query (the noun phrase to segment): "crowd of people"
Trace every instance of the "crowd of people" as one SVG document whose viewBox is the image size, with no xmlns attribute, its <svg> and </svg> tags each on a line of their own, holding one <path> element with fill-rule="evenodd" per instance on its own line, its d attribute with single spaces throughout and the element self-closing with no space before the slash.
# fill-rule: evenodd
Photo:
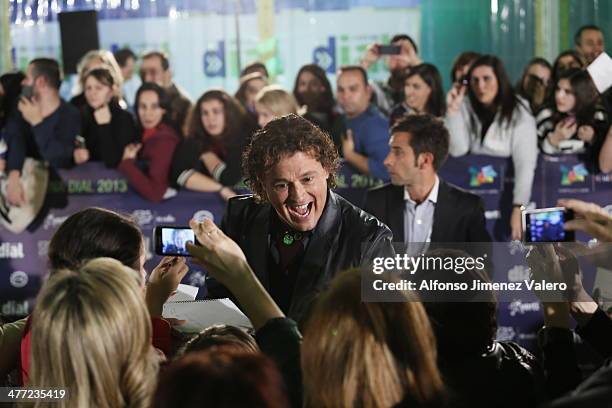
<svg viewBox="0 0 612 408">
<path fill-rule="evenodd" d="M 220 227 L 209 220 L 190 222 L 199 245 L 186 244 L 193 263 L 208 270 L 207 295 L 211 298 L 232 297 L 251 321 L 252 333 L 229 325 L 210 326 L 185 344 L 171 334 L 176 321 L 163 318 L 163 307 L 189 269 L 185 256 L 166 256 L 149 274 L 145 269 L 146 242 L 135 220 L 109 210 L 89 207 L 69 216 L 53 235 L 48 248 L 49 272 L 30 317 L 0 326 L 0 374 L 5 384 L 68 390 L 68 397 L 54 403 L 61 407 L 478 407 L 608 407 L 612 397 L 612 367 L 608 362 L 586 379 L 578 367 L 573 338 L 578 335 L 605 360 L 612 355 L 612 320 L 583 288 L 575 253 L 564 247 L 547 245 L 531 249 L 526 256 L 534 278 L 570 283 L 571 290 L 563 301 L 541 298 L 545 326 L 539 332 L 539 357 L 515 343 L 495 340 L 497 302 L 491 292 L 480 302 L 422 302 L 412 294 L 401 293 L 401 302 L 362 302 L 362 274 L 375 258 L 394 258 L 394 241 L 406 243 L 405 251 L 457 258 L 467 255 L 459 249 L 429 246 L 436 243 L 490 243 L 482 198 L 445 182 L 437 174 L 447 158 L 471 153 L 512 158 L 516 170 L 511 221 L 512 238 L 521 237 L 521 207 L 529 202 L 538 151 L 548 154 L 580 153 L 602 171 L 612 171 L 612 132 L 609 124 L 610 94 L 599 95 L 584 68 L 603 51 L 602 31 L 587 25 L 576 34 L 576 50 L 562 53 L 552 66 L 542 58 L 533 59 L 514 88 L 499 57 L 468 52 L 459 55 L 450 73 L 454 84 L 445 96 L 438 68 L 419 59 L 417 44 L 407 35 L 395 35 L 387 48 L 372 43 L 360 65 L 343 66 L 338 70 L 336 96 L 322 68 L 311 64 L 300 68 L 292 93 L 270 83 L 264 64 L 256 63 L 244 68 L 236 95 L 218 89 L 208 90 L 193 104 L 173 81 L 169 58 L 156 50 L 140 57 L 141 85 L 129 87 L 137 56 L 127 50 L 90 52 L 80 61 L 77 95 L 68 103 L 58 97 L 61 78 L 58 62 L 43 57 L 32 60 L 24 73 L 13 73 L 2 76 L 2 170 L 6 175 L 3 197 L 10 207 L 24 205 L 23 170 L 26 158 L 44 161 L 54 168 L 65 168 L 96 160 L 123 173 L 136 191 L 153 202 L 173 196 L 178 188 L 219 193 L 228 203 Z M 596 205 L 567 199 L 558 203 L 577 214 L 564 228 L 592 235 L 601 245 L 581 248 L 577 253 L 595 253 L 599 266 L 611 266 L 610 252 L 597 250 L 612 240 L 612 216 Z M 358 171 L 389 182 L 368 192 L 363 210 L 333 191 L 341 157 Z M 391 74 L 386 83 L 369 82 L 367 69 L 390 49 L 386 58 Z M 253 194 L 236 196 L 233 186 L 243 179 Z M 459 278 L 490 280 L 490 271 L 478 270 Z M 570 316 L 579 324 L 571 330 Z"/>
<path fill-rule="evenodd" d="M 434 64 L 421 62 L 416 43 L 407 35 L 395 35 L 390 42 L 397 53 L 386 55 L 380 54 L 381 44 L 371 44 L 359 65 L 340 67 L 337 77 L 336 97 L 324 70 L 314 64 L 304 65 L 298 72 L 292 93 L 270 83 L 265 65 L 255 62 L 242 70 L 239 87 L 234 96 L 221 89 L 207 90 L 193 103 L 173 80 L 170 59 L 161 51 L 150 51 L 140 57 L 140 79 L 134 75 L 138 57 L 127 48 L 113 54 L 102 49 L 88 52 L 78 64 L 78 80 L 70 103 L 62 102 L 58 92 L 61 82 L 60 67 L 56 61 L 46 58 L 32 59 L 25 73 L 13 72 L 2 75 L 0 124 L 2 131 L 0 168 L 7 176 L 6 200 L 9 205 L 21 205 L 25 199 L 19 180 L 26 157 L 42 160 L 57 168 L 67 168 L 90 161 L 99 161 L 124 173 L 135 190 L 148 199 L 156 202 L 172 196 L 181 188 L 207 192 L 217 192 L 226 200 L 235 195 L 233 188 L 240 180 L 239 157 L 253 132 L 275 117 L 297 112 L 331 135 L 341 156 L 357 171 L 385 181 L 391 179 L 383 161 L 388 154 L 389 128 L 403 116 L 427 113 L 444 120 L 450 132 L 450 155 L 459 156 L 469 153 L 512 158 L 516 173 L 513 203 L 518 206 L 529 203 L 537 154 L 581 154 L 595 171 L 612 171 L 612 143 L 609 136 L 610 93 L 599 95 L 584 68 L 604 50 L 602 31 L 594 26 L 584 26 L 576 34 L 576 49 L 562 52 L 552 64 L 542 58 L 535 58 L 528 63 L 517 85 L 513 86 L 499 57 L 466 51 L 457 57 L 451 70 L 452 88 L 445 94 L 440 73 Z M 367 70 L 373 63 L 384 58 L 391 74 L 386 82 L 369 82 Z M 516 212 L 512 216 L 512 234 L 515 239 L 519 233 Z"/>
</svg>

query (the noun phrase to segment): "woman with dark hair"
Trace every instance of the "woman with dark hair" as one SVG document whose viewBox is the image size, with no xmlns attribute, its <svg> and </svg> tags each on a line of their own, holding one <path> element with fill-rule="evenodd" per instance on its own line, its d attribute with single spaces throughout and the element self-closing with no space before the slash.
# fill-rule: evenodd
<svg viewBox="0 0 612 408">
<path fill-rule="evenodd" d="M 517 99 L 501 60 L 494 56 L 486 55 L 475 60 L 468 73 L 469 86 L 461 88 L 458 92 L 449 92 L 445 122 L 450 134 L 449 153 L 453 156 L 461 156 L 469 153 L 511 158 L 514 166 L 515 181 L 513 193 L 513 208 L 510 219 L 511 239 L 520 239 L 522 230 L 521 223 L 521 206 L 528 204 L 531 198 L 531 192 L 538 153 L 536 127 L 535 121 L 528 108 Z"/>
<path fill-rule="evenodd" d="M 525 68 L 516 88 L 517 95 L 522 98 L 530 106 L 532 114 L 536 115 L 541 110 L 543 105 L 547 100 L 550 93 L 550 87 L 552 72 L 552 68 L 549 62 L 543 58 L 537 57 L 529 61 Z"/>
<path fill-rule="evenodd" d="M 138 89 L 135 100 L 135 107 L 137 114 L 137 123 L 142 136 L 142 144 L 131 143 L 125 146 L 122 159 L 118 167 L 119 171 L 126 175 L 132 187 L 139 193 L 150 201 L 157 202 L 177 194 L 174 190 L 168 188 L 168 181 L 172 157 L 174 151 L 180 139 L 179 134 L 171 125 L 171 109 L 169 100 L 165 91 L 158 85 L 154 83 L 145 83 Z M 142 168 L 137 161 L 143 164 Z"/>
<path fill-rule="evenodd" d="M 585 159 L 590 163 L 596 164 L 598 155 L 609 125 L 606 110 L 598 104 L 598 94 L 587 71 L 577 68 L 573 68 L 561 72 L 555 83 L 554 102 L 551 106 L 545 109 L 537 116 L 538 134 L 541 151 L 548 154 L 565 154 L 586 153 Z"/>
<path fill-rule="evenodd" d="M 410 114 L 419 114 L 426 113 L 438 117 L 444 116 L 446 110 L 445 97 L 443 92 L 441 76 L 437 68 L 433 64 L 424 63 L 413 67 L 407 71 L 404 81 L 404 90 L 405 100 L 399 105 L 394 108 L 390 116 L 390 126 L 393 126 L 402 116 Z"/>
<path fill-rule="evenodd" d="M 0 78 L 0 131 L 4 126 L 11 112 L 16 109 L 21 91 L 21 83 L 26 76 L 20 71 L 3 74 Z"/>
<path fill-rule="evenodd" d="M 132 115 L 120 106 L 114 91 L 115 85 L 113 76 L 107 68 L 94 68 L 86 73 L 84 77 L 84 95 L 87 103 L 81 109 L 82 136 L 85 144 L 78 145 L 73 154 L 76 165 L 89 161 L 102 161 L 108 169 L 117 167 L 122 158 L 125 146 L 138 141 L 136 128 Z"/>
<path fill-rule="evenodd" d="M 580 55 L 577 51 L 573 50 L 567 50 L 560 53 L 553 63 L 552 74 L 553 79 L 557 79 L 562 72 L 568 69 L 575 68 L 584 68 L 584 63 Z"/>
<path fill-rule="evenodd" d="M 143 285 L 145 299 L 153 330 L 152 344 L 167 355 L 171 352 L 170 323 L 162 318 L 163 305 L 176 289 L 188 270 L 184 257 L 164 257 L 150 275 L 145 287 L 144 283 L 146 274 L 144 267 L 146 251 L 145 240 L 139 227 L 132 219 L 110 210 L 93 207 L 77 212 L 68 217 L 57 230 L 50 241 L 48 251 L 50 275 L 54 275 L 61 270 L 78 270 L 89 260 L 100 257 L 112 258 L 137 272 Z M 36 324 L 29 318 L 21 344 L 21 363 L 23 381 L 27 384 L 30 359 L 31 326 Z"/>
<path fill-rule="evenodd" d="M 204 93 L 194 105 L 188 134 L 184 141 L 178 147 L 172 161 L 171 180 L 179 186 L 195 191 L 212 192 L 217 192 L 226 200 L 235 195 L 231 188 L 241 180 L 240 156 L 250 133 L 253 129 L 248 119 L 245 111 L 238 101 L 223 90 L 211 90 Z"/>
<path fill-rule="evenodd" d="M 296 77 L 293 93 L 299 106 L 306 106 L 306 113 L 302 116 L 329 133 L 333 128 L 333 122 L 338 117 L 334 111 L 335 105 L 335 101 L 330 83 L 325 72 L 319 65 L 313 64 L 308 64 L 301 67 Z"/>
</svg>

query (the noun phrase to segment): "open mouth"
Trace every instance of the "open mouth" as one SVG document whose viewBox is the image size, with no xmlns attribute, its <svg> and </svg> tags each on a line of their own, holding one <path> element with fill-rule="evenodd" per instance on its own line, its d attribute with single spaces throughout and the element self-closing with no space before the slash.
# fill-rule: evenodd
<svg viewBox="0 0 612 408">
<path fill-rule="evenodd" d="M 313 203 L 314 202 L 309 202 L 311 203 L 296 205 L 286 205 L 286 207 L 291 216 L 298 219 L 302 219 L 307 218 L 310 214 L 312 209 Z"/>
</svg>

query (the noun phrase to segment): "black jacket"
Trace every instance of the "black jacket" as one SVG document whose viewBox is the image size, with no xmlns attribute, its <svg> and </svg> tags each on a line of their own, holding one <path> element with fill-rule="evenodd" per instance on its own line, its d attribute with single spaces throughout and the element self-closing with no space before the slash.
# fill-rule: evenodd
<svg viewBox="0 0 612 408">
<path fill-rule="evenodd" d="M 491 349 L 482 355 L 467 355 L 458 350 L 450 354 L 442 353 L 438 355 L 439 367 L 449 391 L 450 406 L 454 408 L 484 408 L 495 407 L 502 408 L 535 407 L 546 398 L 544 374 L 542 369 L 535 357 L 527 350 L 515 343 L 503 341 L 495 341 Z"/>
<path fill-rule="evenodd" d="M 93 109 L 86 105 L 81 109 L 82 129 L 82 135 L 85 139 L 87 148 L 90 154 L 90 161 L 100 161 L 104 163 L 107 168 L 116 168 L 122 159 L 125 146 L 129 144 L 138 142 L 139 138 L 134 119 L 130 113 L 121 108 L 115 101 L 108 106 L 111 112 L 111 119 L 110 123 L 103 125 L 99 125 L 95 120 Z"/>
<path fill-rule="evenodd" d="M 491 237 L 486 229 L 483 200 L 478 196 L 440 180 L 437 202 L 435 206 L 431 238 L 431 242 L 491 242 Z M 387 184 L 367 191 L 364 209 L 389 226 L 393 233 L 395 242 L 405 242 L 404 221 L 404 187 Z"/>
<path fill-rule="evenodd" d="M 604 358 L 608 359 L 603 366 L 575 388 L 571 393 L 550 403 L 546 408 L 608 407 L 612 407 L 612 351 L 612 321 L 608 315 L 599 308 L 585 325 L 577 328 L 576 332 Z M 571 390 L 580 379 L 580 374 L 577 364 L 577 358 L 575 353 L 571 331 L 566 329 L 543 329 L 548 331 L 545 336 L 541 331 L 539 337 L 549 381 L 561 382 L 566 390 Z M 564 387 L 556 387 L 561 390 Z"/>
<path fill-rule="evenodd" d="M 378 220 L 350 203 L 333 192 L 328 191 L 328 198 L 323 212 L 310 238 L 303 258 L 303 262 L 299 269 L 289 311 L 287 316 L 301 323 L 307 315 L 308 310 L 318 293 L 324 290 L 336 273 L 348 268 L 368 265 L 374 257 L 387 256 L 395 256 L 392 244 L 392 235 L 390 230 Z M 229 200 L 225 216 L 222 223 L 222 230 L 242 248 L 250 265 L 265 288 L 270 291 L 268 263 L 270 250 L 269 224 L 271 211 L 275 211 L 269 203 L 257 203 L 251 195 L 233 197 Z"/>
</svg>

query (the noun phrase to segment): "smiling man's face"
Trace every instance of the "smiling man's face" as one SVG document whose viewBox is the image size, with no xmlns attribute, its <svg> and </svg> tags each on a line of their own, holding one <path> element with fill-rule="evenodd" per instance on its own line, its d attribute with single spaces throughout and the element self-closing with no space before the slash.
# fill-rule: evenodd
<svg viewBox="0 0 612 408">
<path fill-rule="evenodd" d="M 290 156 L 283 157 L 266 175 L 264 182 L 264 186 L 268 200 L 279 216 L 288 226 L 298 231 L 309 231 L 315 228 L 324 209 L 327 197 L 327 181 L 329 174 L 323 167 L 310 153 L 298 152 Z"/>
</svg>

